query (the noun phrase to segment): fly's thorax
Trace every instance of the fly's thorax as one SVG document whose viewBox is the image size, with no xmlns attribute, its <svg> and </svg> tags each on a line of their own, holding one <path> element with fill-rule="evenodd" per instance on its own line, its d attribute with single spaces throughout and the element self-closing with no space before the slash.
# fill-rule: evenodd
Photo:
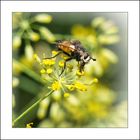
<svg viewBox="0 0 140 140">
<path fill-rule="evenodd" d="M 64 41 L 57 44 L 59 45 L 57 47 L 64 52 L 70 54 L 75 51 L 75 46 L 69 42 L 68 41 Z"/>
<path fill-rule="evenodd" d="M 70 47 L 66 47 L 62 45 L 59 45 L 58 48 L 64 52 L 68 54 L 71 54 L 71 49 L 68 48 Z"/>
</svg>

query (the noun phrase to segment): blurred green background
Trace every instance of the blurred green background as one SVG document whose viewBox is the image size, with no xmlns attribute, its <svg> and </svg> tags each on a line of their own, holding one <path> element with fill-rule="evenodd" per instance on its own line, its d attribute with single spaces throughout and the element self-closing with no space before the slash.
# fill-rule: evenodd
<svg viewBox="0 0 140 140">
<path fill-rule="evenodd" d="M 44 100 L 31 111 L 16 123 L 14 127 L 26 127 L 27 124 L 33 122 L 32 127 L 45 127 L 49 128 L 53 127 L 60 128 L 60 127 L 67 128 L 74 128 L 105 127 L 127 127 L 127 102 L 128 98 L 127 81 L 127 17 L 127 13 L 87 13 L 89 12 L 81 13 L 62 13 L 55 12 L 51 13 L 13 13 L 12 17 L 13 25 L 12 35 L 13 41 L 12 48 L 13 46 L 13 83 L 12 120 L 16 119 L 18 116 L 40 98 L 43 93 L 48 91 L 47 86 L 42 82 L 40 74 L 40 66 L 36 64 L 35 59 L 34 61 L 33 56 L 36 52 L 42 59 L 43 53 L 50 55 L 52 50 L 55 50 L 55 46 L 50 44 L 56 40 L 63 39 L 69 40 L 76 39 L 81 41 L 83 45 L 90 54 L 98 60 L 93 63 L 91 62 L 85 66 L 85 70 L 87 73 L 87 79 L 97 77 L 99 82 L 90 87 L 85 94 L 76 92 L 66 99 L 62 98 L 61 92 L 50 95 L 50 97 Z"/>
</svg>

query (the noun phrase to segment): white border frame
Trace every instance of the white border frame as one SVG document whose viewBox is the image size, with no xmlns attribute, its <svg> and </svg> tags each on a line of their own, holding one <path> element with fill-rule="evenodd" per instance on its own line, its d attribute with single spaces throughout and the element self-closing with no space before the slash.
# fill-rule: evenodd
<svg viewBox="0 0 140 140">
<path fill-rule="evenodd" d="M 104 139 L 138 139 L 139 137 L 139 1 L 2 1 L 1 4 L 2 9 L 1 10 L 1 53 L 1 67 L 2 65 L 1 74 L 1 118 L 1 128 L 2 139 L 52 139 L 50 138 L 59 139 L 67 139 L 65 138 L 74 139 L 99 139 L 97 138 Z M 77 129 L 71 128 L 64 129 L 57 128 L 45 129 L 39 128 L 33 129 L 19 128 L 12 128 L 11 115 L 12 117 L 12 111 L 11 107 L 12 103 L 11 95 L 12 91 L 12 82 L 11 84 L 12 78 L 12 63 L 11 65 L 12 59 L 12 16 L 12 12 L 20 12 L 18 11 L 25 12 L 39 12 L 37 11 L 44 12 L 120 12 L 125 11 L 123 12 L 128 12 L 129 31 L 128 38 L 128 53 L 129 59 L 128 68 L 129 82 L 128 80 L 129 101 L 128 128 L 81 128 Z"/>
</svg>

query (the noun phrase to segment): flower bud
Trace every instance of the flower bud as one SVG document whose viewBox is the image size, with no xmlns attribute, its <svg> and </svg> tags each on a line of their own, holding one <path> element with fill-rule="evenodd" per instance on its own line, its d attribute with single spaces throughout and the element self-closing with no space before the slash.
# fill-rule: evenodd
<svg viewBox="0 0 140 140">
<path fill-rule="evenodd" d="M 46 14 L 40 14 L 36 16 L 35 17 L 35 21 L 39 22 L 40 23 L 50 23 L 52 21 L 52 17 L 50 15 Z"/>
</svg>

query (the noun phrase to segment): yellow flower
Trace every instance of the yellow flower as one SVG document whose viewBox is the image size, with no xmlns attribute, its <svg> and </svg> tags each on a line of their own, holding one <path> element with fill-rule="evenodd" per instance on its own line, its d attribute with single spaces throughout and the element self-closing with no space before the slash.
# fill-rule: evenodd
<svg viewBox="0 0 140 140">
<path fill-rule="evenodd" d="M 37 54 L 34 54 L 33 57 L 36 61 L 40 63 L 41 61 Z"/>
<path fill-rule="evenodd" d="M 59 64 L 60 67 L 64 67 L 64 61 L 60 61 Z"/>
<path fill-rule="evenodd" d="M 20 36 L 14 36 L 13 41 L 13 48 L 15 49 L 19 48 L 21 44 L 21 40 Z"/>
<path fill-rule="evenodd" d="M 71 57 L 64 55 L 66 54 L 62 54 L 61 57 L 62 58 L 65 60 Z"/>
<path fill-rule="evenodd" d="M 26 128 L 32 128 L 33 122 L 26 124 Z"/>
<path fill-rule="evenodd" d="M 35 17 L 35 21 L 42 23 L 50 23 L 52 21 L 52 17 L 50 15 L 46 14 L 40 14 L 36 16 Z"/>
<path fill-rule="evenodd" d="M 18 86 L 20 82 L 19 78 L 15 77 L 13 77 L 12 84 L 13 88 Z"/>
<path fill-rule="evenodd" d="M 40 72 L 41 74 L 45 74 L 46 72 L 46 70 L 45 69 L 41 69 Z"/>
<path fill-rule="evenodd" d="M 93 78 L 93 80 L 87 85 L 91 85 L 95 83 L 98 83 L 98 79 L 97 78 Z"/>
<path fill-rule="evenodd" d="M 56 55 L 60 52 L 56 51 L 52 51 L 52 56 L 55 55 Z"/>
<path fill-rule="evenodd" d="M 96 78 L 94 78 L 93 81 L 93 83 L 98 83 L 98 79 Z"/>
<path fill-rule="evenodd" d="M 64 97 L 66 98 L 70 96 L 70 94 L 68 93 L 64 93 Z"/>
<path fill-rule="evenodd" d="M 120 39 L 118 35 L 110 35 L 112 36 L 104 35 L 99 35 L 98 37 L 98 41 L 102 44 L 108 45 L 113 44 L 119 42 Z"/>
<path fill-rule="evenodd" d="M 75 86 L 73 85 L 66 85 L 67 88 L 71 91 L 73 91 L 75 88 Z"/>
<path fill-rule="evenodd" d="M 96 118 L 101 119 L 105 118 L 107 116 L 108 112 L 106 107 L 108 107 L 106 105 L 96 102 L 92 101 L 94 102 L 89 102 L 87 103 L 88 107 L 86 108 L 88 108 L 88 112 L 91 112 Z"/>
<path fill-rule="evenodd" d="M 44 108 L 39 107 L 38 111 L 37 112 L 37 117 L 41 120 L 45 118 L 46 113 L 46 109 Z"/>
<path fill-rule="evenodd" d="M 87 87 L 83 84 L 79 82 L 77 82 L 73 85 L 75 85 L 75 89 L 76 88 L 79 90 L 83 91 L 87 91 Z"/>
<path fill-rule="evenodd" d="M 97 17 L 92 21 L 91 25 L 96 28 L 97 27 L 101 26 L 105 21 L 106 20 L 102 17 Z"/>
<path fill-rule="evenodd" d="M 78 69 L 76 73 L 78 76 L 83 76 L 84 75 L 84 71 L 81 71 L 81 73 Z"/>
<path fill-rule="evenodd" d="M 70 64 L 67 64 L 67 66 L 71 71 L 73 68 L 74 67 Z"/>
<path fill-rule="evenodd" d="M 47 70 L 47 74 L 50 74 L 54 71 L 50 68 L 48 69 Z"/>
<path fill-rule="evenodd" d="M 40 38 L 39 34 L 38 34 L 34 32 L 30 32 L 29 35 L 31 40 L 34 41 L 38 41 Z"/>
<path fill-rule="evenodd" d="M 49 42 L 54 42 L 55 41 L 55 37 L 48 28 L 44 27 L 40 27 L 39 30 L 42 37 L 43 35 L 43 38 Z"/>
<path fill-rule="evenodd" d="M 59 90 L 60 88 L 60 83 L 58 81 L 54 81 L 56 82 L 53 82 L 51 87 L 53 91 L 54 90 Z"/>
<path fill-rule="evenodd" d="M 55 61 L 51 59 L 46 59 L 41 62 L 45 65 L 49 65 L 50 66 L 55 64 Z"/>
</svg>

